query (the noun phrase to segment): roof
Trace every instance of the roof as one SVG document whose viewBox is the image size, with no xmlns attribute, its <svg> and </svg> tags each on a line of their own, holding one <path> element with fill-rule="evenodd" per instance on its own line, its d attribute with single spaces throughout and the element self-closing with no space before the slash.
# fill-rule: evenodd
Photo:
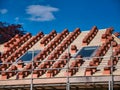
<svg viewBox="0 0 120 90">
<path fill-rule="evenodd" d="M 58 33 L 54 30 L 50 32 L 50 33 L 46 35 L 45 36 L 43 32 L 38 33 L 36 36 L 32 36 L 28 33 L 22 36 L 17 35 L 9 41 L 0 46 L 2 54 L 1 55 L 1 59 L 0 72 L 1 70 L 0 79 L 0 85 L 29 85 L 30 83 L 31 78 L 33 78 L 34 82 L 35 85 L 40 84 L 40 85 L 45 84 L 65 84 L 68 76 L 69 77 L 71 83 L 94 82 L 103 82 L 107 81 L 107 83 L 110 79 L 111 74 L 115 76 L 114 79 L 116 82 L 120 81 L 118 78 L 120 77 L 120 61 L 118 57 L 120 54 L 120 39 L 114 35 L 113 34 L 113 28 L 102 29 L 100 30 L 95 26 L 89 31 L 82 31 L 78 28 L 76 28 L 73 32 L 69 32 L 67 28 L 60 33 Z M 81 50 L 87 47 L 98 47 L 93 49 L 95 50 L 89 53 L 91 53 L 88 58 L 83 56 L 89 52 L 86 50 L 83 55 L 79 54 L 78 56 L 78 52 Z M 31 57 L 30 60 L 24 60 L 28 58 L 26 57 Z M 38 51 L 40 52 L 35 52 Z M 114 64 L 114 69 L 113 67 Z"/>
</svg>

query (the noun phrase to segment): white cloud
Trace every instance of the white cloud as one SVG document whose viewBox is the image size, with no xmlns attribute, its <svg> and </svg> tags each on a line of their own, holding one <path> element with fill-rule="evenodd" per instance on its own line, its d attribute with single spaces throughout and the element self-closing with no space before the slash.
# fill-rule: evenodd
<svg viewBox="0 0 120 90">
<path fill-rule="evenodd" d="M 50 21 L 55 19 L 55 15 L 54 17 L 53 12 L 55 12 L 59 10 L 58 8 L 53 7 L 49 6 L 37 5 L 31 5 L 27 7 L 26 12 L 26 13 L 30 15 L 30 17 L 28 19 L 32 21 Z"/>
<path fill-rule="evenodd" d="M 24 23 L 20 22 L 20 17 L 16 17 L 14 18 L 15 22 L 13 23 L 24 25 Z"/>
<path fill-rule="evenodd" d="M 18 22 L 19 21 L 19 17 L 15 17 L 15 21 Z"/>
<path fill-rule="evenodd" d="M 0 9 L 0 14 L 5 14 L 9 11 L 7 9 Z"/>
</svg>

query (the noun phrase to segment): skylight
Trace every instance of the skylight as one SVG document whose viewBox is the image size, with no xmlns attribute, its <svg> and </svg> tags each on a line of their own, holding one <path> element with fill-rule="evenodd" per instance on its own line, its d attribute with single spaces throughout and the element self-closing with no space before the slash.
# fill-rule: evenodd
<svg viewBox="0 0 120 90">
<path fill-rule="evenodd" d="M 33 51 L 29 51 L 23 55 L 19 60 L 27 61 L 31 61 L 32 59 L 32 57 Z M 34 58 L 40 51 L 41 50 L 36 50 L 35 52 L 34 50 Z"/>
<path fill-rule="evenodd" d="M 77 52 L 76 57 L 78 55 L 82 55 L 84 57 L 89 57 L 94 56 L 94 53 L 98 47 L 99 46 L 86 46 L 88 47 L 83 47 L 82 49 Z"/>
</svg>

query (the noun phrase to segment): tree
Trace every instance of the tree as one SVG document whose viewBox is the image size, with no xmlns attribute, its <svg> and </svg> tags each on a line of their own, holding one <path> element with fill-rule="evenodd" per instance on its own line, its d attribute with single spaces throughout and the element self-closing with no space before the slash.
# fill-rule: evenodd
<svg viewBox="0 0 120 90">
<path fill-rule="evenodd" d="M 23 29 L 22 25 L 18 24 L 9 24 L 5 22 L 0 22 L 0 44 L 1 44 L 8 41 L 17 34 L 19 34 L 21 36 L 25 34 L 25 30 Z"/>
</svg>

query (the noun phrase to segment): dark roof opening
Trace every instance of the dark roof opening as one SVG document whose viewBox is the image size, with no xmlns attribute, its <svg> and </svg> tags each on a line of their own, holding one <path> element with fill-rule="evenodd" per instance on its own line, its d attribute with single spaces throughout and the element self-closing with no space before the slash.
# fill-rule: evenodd
<svg viewBox="0 0 120 90">
<path fill-rule="evenodd" d="M 97 50 L 98 46 L 86 46 L 88 47 L 84 47 L 80 50 L 79 50 L 75 56 L 80 55 L 82 55 L 84 57 L 89 57 L 94 56 L 95 51 Z"/>
<path fill-rule="evenodd" d="M 29 51 L 22 56 L 19 60 L 26 61 L 31 61 L 32 59 L 33 58 L 40 52 L 40 50 L 35 50 L 34 53 L 34 57 L 33 56 L 32 58 L 33 51 Z"/>
</svg>

